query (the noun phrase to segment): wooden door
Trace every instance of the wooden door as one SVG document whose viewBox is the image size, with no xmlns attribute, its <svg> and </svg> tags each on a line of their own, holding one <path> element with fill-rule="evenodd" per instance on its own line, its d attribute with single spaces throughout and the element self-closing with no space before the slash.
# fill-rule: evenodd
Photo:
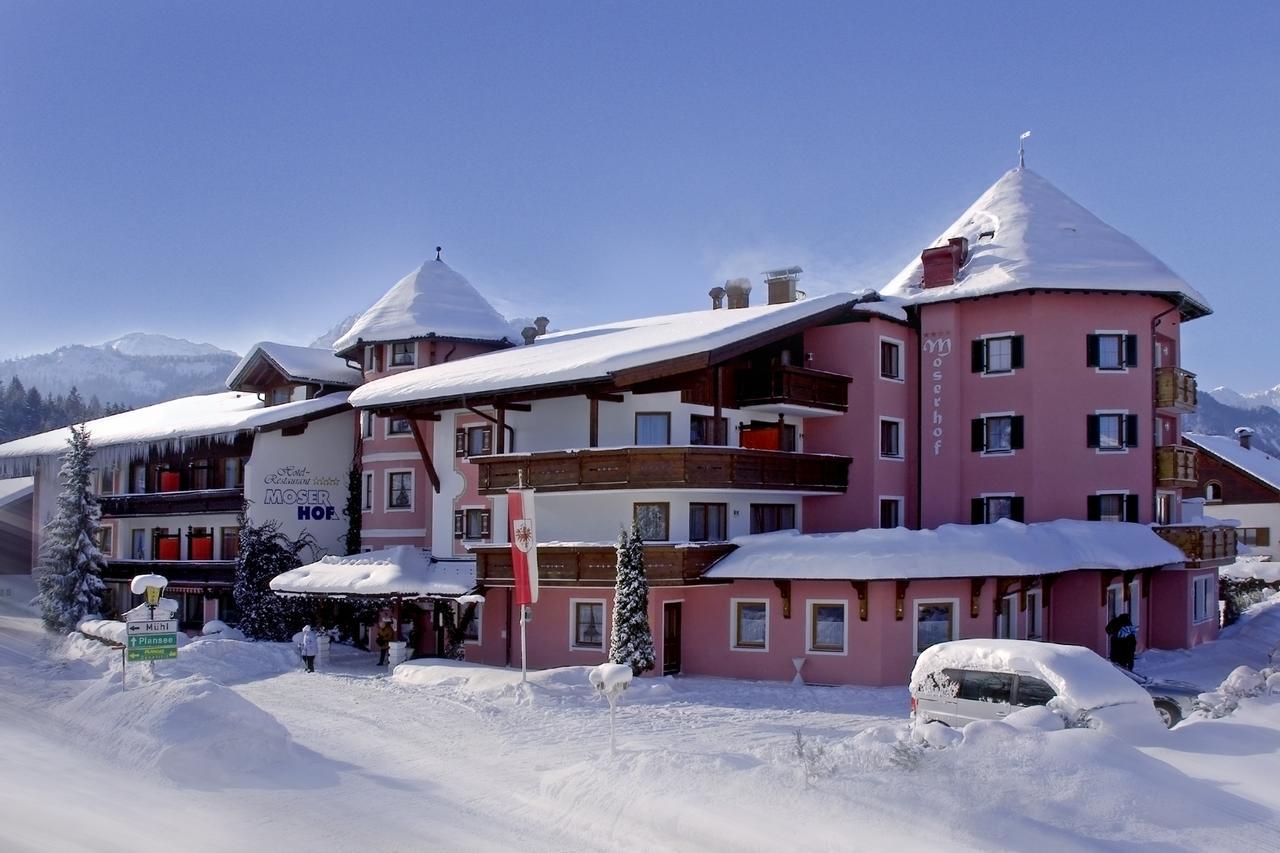
<svg viewBox="0 0 1280 853">
<path fill-rule="evenodd" d="M 663 612 L 663 675 L 672 675 L 681 672 L 681 636 L 682 604 L 678 602 L 664 603 Z"/>
</svg>

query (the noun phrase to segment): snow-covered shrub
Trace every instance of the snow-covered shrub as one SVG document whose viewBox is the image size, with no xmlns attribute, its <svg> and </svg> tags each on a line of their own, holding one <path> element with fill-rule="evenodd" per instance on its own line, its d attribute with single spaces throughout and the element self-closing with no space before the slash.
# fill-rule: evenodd
<svg viewBox="0 0 1280 853">
<path fill-rule="evenodd" d="M 912 721 L 911 730 L 911 737 L 917 742 L 933 748 L 943 749 L 957 745 L 964 739 L 961 732 L 940 722 L 932 721 L 922 721 L 917 719 Z"/>
<path fill-rule="evenodd" d="M 210 638 L 219 639 L 246 640 L 245 634 L 241 631 L 228 625 L 224 622 L 220 620 L 214 619 L 205 623 L 202 629 L 202 636 Z"/>
<path fill-rule="evenodd" d="M 1263 689 L 1266 681 L 1257 670 L 1247 666 L 1240 666 L 1233 670 L 1220 687 L 1220 691 L 1234 697 L 1241 698 L 1257 696 Z"/>
<path fill-rule="evenodd" d="M 796 729 L 794 733 L 794 756 L 798 764 L 800 774 L 806 788 L 810 788 L 815 780 L 832 775 L 835 769 L 833 761 L 829 758 L 823 745 L 806 742 L 800 730 Z"/>
<path fill-rule="evenodd" d="M 1194 703 L 1195 710 L 1206 714 L 1212 718 L 1219 718 L 1227 716 L 1239 706 L 1237 698 L 1220 690 L 1199 694 Z"/>
</svg>

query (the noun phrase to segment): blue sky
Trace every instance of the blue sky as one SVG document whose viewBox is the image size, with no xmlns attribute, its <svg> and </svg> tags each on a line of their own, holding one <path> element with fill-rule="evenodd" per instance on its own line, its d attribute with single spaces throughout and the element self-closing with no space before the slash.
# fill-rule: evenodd
<svg viewBox="0 0 1280 853">
<path fill-rule="evenodd" d="M 303 343 L 374 300 L 442 244 L 446 259 L 510 315 L 547 314 L 557 327 L 705 306 L 707 289 L 725 278 L 798 262 L 811 292 L 881 285 L 1016 161 L 1017 134 L 1031 128 L 1027 164 L 1162 258 L 1210 298 L 1218 313 L 1187 327 L 1184 365 L 1212 384 L 1248 390 L 1280 383 L 1274 334 L 1280 305 L 1273 257 L 1280 240 L 1280 4 L 1080 3 L 889 4 L 607 3 L 73 3 L 0 1 L 0 357 L 146 330 L 242 349 L 261 337 Z"/>
</svg>

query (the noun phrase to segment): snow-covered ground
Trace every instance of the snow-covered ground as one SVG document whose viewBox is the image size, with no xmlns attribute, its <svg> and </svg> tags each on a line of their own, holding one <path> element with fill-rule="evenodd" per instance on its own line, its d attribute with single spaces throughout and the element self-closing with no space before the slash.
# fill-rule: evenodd
<svg viewBox="0 0 1280 853">
<path fill-rule="evenodd" d="M 367 655 L 341 646 L 317 674 L 303 673 L 291 646 L 212 639 L 194 640 L 147 682 L 143 665 L 131 666 L 128 691 L 121 691 L 119 654 L 92 640 L 51 638 L 0 577 L 0 770 L 6 783 L 0 803 L 0 850 L 128 850 L 160 828 L 185 850 L 315 849 L 580 850 L 1118 849 L 1123 848 L 1280 850 L 1280 697 L 1246 700 L 1231 718 L 1189 722 L 1140 748 L 1094 730 L 1043 731 L 991 723 L 968 728 L 961 744 L 947 749 L 906 748 L 898 740 L 908 704 L 905 688 L 823 688 L 699 678 L 639 679 L 622 698 L 618 715 L 618 753 L 610 757 L 606 704 L 594 695 L 583 667 L 535 674 L 523 687 L 516 672 L 437 661 L 403 666 L 390 678 Z M 1260 667 L 1280 638 L 1280 602 L 1259 607 L 1226 639 L 1188 655 L 1151 655 L 1145 663 L 1161 674 L 1200 674 L 1211 688 L 1239 662 Z"/>
</svg>

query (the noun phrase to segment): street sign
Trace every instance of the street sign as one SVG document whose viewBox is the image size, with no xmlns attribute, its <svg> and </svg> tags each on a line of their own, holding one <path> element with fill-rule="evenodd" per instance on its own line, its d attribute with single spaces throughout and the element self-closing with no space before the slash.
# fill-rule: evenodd
<svg viewBox="0 0 1280 853">
<path fill-rule="evenodd" d="M 176 634 L 144 634 L 140 635 L 128 635 L 127 644 L 128 649 L 152 648 L 170 646 L 177 647 Z"/>
<path fill-rule="evenodd" d="M 177 645 L 169 646 L 142 648 L 129 648 L 126 653 L 128 662 L 148 662 L 158 660 L 177 659 Z"/>
<path fill-rule="evenodd" d="M 126 657 L 127 662 L 139 662 L 172 659 L 177 658 L 177 635 L 178 621 L 173 619 L 157 619 L 133 621 L 126 623 L 127 652 Z"/>
<path fill-rule="evenodd" d="M 147 620 L 131 621 L 127 623 L 127 635 L 132 636 L 139 634 L 176 634 L 178 627 L 178 621 L 174 619 L 157 619 L 155 620 Z"/>
</svg>

